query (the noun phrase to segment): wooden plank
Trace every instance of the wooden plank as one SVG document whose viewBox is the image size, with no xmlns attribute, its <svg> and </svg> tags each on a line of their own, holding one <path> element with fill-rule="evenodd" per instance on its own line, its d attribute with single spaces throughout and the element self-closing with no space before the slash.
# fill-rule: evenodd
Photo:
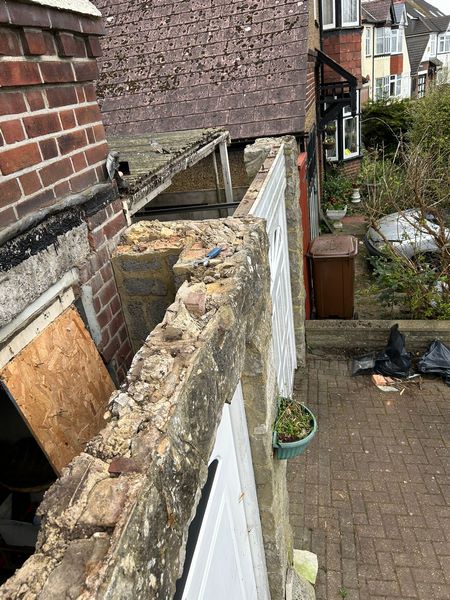
<svg viewBox="0 0 450 600">
<path fill-rule="evenodd" d="M 0 371 L 0 376 L 14 399 L 23 417 L 57 473 L 82 451 L 87 441 L 97 434 L 104 425 L 103 416 L 108 399 L 115 387 L 104 365 L 93 341 L 76 310 L 70 307 L 52 323 Z"/>
<path fill-rule="evenodd" d="M 233 196 L 231 174 L 228 157 L 228 154 L 226 142 L 223 142 L 219 144 L 219 149 L 221 161 L 222 171 L 224 183 L 226 202 L 233 202 Z"/>
</svg>

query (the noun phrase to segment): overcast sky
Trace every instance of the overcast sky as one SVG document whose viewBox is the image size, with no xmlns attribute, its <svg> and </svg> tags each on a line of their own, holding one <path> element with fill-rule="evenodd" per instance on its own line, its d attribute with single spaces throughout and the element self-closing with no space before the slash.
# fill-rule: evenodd
<svg viewBox="0 0 450 600">
<path fill-rule="evenodd" d="M 429 3 L 437 7 L 445 14 L 450 15 L 450 0 L 427 0 Z"/>
</svg>

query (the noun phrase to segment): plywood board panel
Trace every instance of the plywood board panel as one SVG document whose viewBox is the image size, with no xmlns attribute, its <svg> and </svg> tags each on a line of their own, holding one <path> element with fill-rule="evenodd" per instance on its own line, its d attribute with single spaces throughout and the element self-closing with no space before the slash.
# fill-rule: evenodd
<svg viewBox="0 0 450 600">
<path fill-rule="evenodd" d="M 76 310 L 70 307 L 51 324 L 0 371 L 0 376 L 17 404 L 25 420 L 53 466 L 58 473 L 75 456 L 82 451 L 86 442 L 101 430 L 104 424 L 103 417 L 108 399 L 115 388 L 110 376 L 104 365 L 93 341 Z"/>
</svg>

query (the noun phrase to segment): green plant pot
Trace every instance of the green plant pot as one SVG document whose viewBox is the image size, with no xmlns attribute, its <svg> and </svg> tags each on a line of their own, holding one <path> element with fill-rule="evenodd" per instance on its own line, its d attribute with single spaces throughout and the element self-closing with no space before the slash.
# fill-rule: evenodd
<svg viewBox="0 0 450 600">
<path fill-rule="evenodd" d="M 304 453 L 314 437 L 317 431 L 317 422 L 315 416 L 310 409 L 304 406 L 305 410 L 310 414 L 313 420 L 313 428 L 309 434 L 304 438 L 297 441 L 284 443 L 278 440 L 278 436 L 276 431 L 273 432 L 273 447 L 275 450 L 275 455 L 277 459 L 289 459 Z"/>
</svg>

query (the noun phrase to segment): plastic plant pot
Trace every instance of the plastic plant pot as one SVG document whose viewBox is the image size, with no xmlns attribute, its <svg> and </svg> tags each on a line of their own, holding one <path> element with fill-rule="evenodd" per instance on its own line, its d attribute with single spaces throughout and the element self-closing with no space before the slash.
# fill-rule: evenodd
<svg viewBox="0 0 450 600">
<path fill-rule="evenodd" d="M 304 453 L 313 439 L 317 431 L 317 422 L 315 416 L 308 407 L 304 406 L 302 407 L 311 415 L 313 422 L 313 427 L 310 433 L 305 437 L 299 440 L 291 442 L 282 442 L 278 440 L 278 435 L 276 431 L 273 432 L 273 447 L 275 450 L 275 455 L 278 460 L 293 458 Z"/>
</svg>

